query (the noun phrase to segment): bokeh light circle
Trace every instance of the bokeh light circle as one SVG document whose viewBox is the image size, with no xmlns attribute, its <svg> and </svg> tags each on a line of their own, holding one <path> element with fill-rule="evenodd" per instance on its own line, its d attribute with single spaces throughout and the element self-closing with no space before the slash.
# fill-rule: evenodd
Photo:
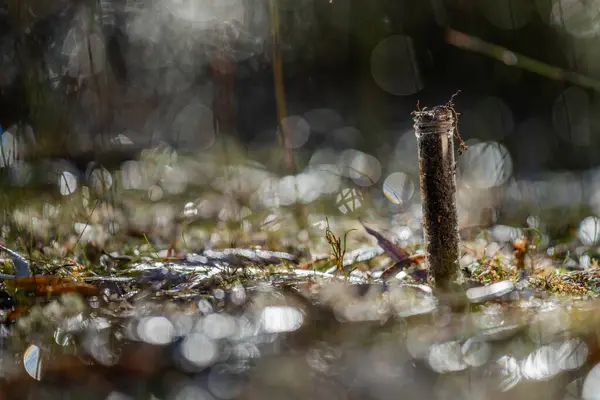
<svg viewBox="0 0 600 400">
<path fill-rule="evenodd" d="M 588 38 L 596 36 L 600 29 L 600 2 L 597 0 L 586 1 L 576 0 L 554 0 L 550 12 L 550 21 L 552 26 L 555 26 L 578 38 Z"/>
<path fill-rule="evenodd" d="M 307 121 L 303 118 L 299 116 L 289 116 L 281 120 L 281 127 L 283 130 L 283 136 L 288 146 L 293 149 L 302 147 L 307 141 L 310 135 L 310 127 Z M 277 133 L 281 135 L 281 131 Z"/>
<path fill-rule="evenodd" d="M 414 94 L 418 92 L 424 88 L 420 71 L 412 38 L 405 35 L 392 35 L 379 42 L 372 52 L 370 64 L 372 76 L 379 87 L 390 94 L 398 96 L 406 96 Z"/>
<path fill-rule="evenodd" d="M 590 101 L 589 96 L 583 89 L 573 86 L 568 88 L 555 100 L 552 111 L 552 120 L 555 129 L 563 139 L 577 146 L 584 146 L 589 144 L 591 139 L 590 112 Z"/>
<path fill-rule="evenodd" d="M 502 29 L 517 29 L 523 27 L 530 21 L 533 10 L 533 6 L 530 1 L 510 0 L 481 0 L 479 3 L 483 15 L 494 25 Z"/>
<path fill-rule="evenodd" d="M 386 198 L 395 204 L 400 205 L 404 204 L 411 200 L 414 194 L 415 185 L 411 178 L 406 173 L 400 172 L 395 172 L 388 175 L 383 184 L 383 191 Z"/>
<path fill-rule="evenodd" d="M 215 133 L 213 115 L 212 111 L 199 102 L 193 102 L 182 109 L 175 118 L 172 129 L 172 136 L 174 140 L 179 148 L 205 150 L 211 147 L 214 143 L 216 138 Z"/>
<path fill-rule="evenodd" d="M 512 159 L 506 147 L 500 143 L 494 142 L 480 142 L 469 146 L 468 150 L 460 158 L 460 166 L 461 178 L 468 187 L 480 189 L 487 189 L 504 184 L 512 175 L 513 167 Z"/>
</svg>

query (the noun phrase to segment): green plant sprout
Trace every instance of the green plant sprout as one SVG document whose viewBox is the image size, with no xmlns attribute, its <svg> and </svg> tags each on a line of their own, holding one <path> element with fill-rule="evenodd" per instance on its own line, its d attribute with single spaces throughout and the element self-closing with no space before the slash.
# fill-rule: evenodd
<svg viewBox="0 0 600 400">
<path fill-rule="evenodd" d="M 347 237 L 348 234 L 355 229 L 348 230 L 343 237 L 343 243 L 341 237 L 337 237 L 331 230 L 329 224 L 328 219 L 326 219 L 327 227 L 326 225 L 325 237 L 327 241 L 331 247 L 334 260 L 336 267 L 337 272 L 342 272 L 347 278 L 348 274 L 344 268 L 343 262 L 346 251 Z"/>
</svg>

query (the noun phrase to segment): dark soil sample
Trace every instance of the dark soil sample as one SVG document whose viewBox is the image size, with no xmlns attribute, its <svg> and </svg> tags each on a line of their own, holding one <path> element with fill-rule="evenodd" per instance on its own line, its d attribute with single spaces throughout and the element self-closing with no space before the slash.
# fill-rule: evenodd
<svg viewBox="0 0 600 400">
<path fill-rule="evenodd" d="M 451 104 L 437 106 L 431 109 L 423 109 L 413 113 L 415 132 L 417 136 L 424 232 L 424 240 L 431 277 L 435 280 L 436 286 L 441 289 L 447 288 L 459 278 L 460 272 L 458 263 L 459 257 L 459 238 L 456 203 L 456 184 L 453 140 L 455 129 L 455 113 Z"/>
</svg>

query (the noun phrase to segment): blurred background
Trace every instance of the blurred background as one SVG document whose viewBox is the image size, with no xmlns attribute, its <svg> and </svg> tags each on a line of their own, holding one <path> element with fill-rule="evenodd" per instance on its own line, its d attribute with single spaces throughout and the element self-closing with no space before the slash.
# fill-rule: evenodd
<svg viewBox="0 0 600 400">
<path fill-rule="evenodd" d="M 21 258 L 0 259 L 0 316 L 15 323 L 0 326 L 0 398 L 53 398 L 120 399 L 262 399 L 267 398 L 347 399 L 430 398 L 503 398 L 594 399 L 600 391 L 597 303 L 579 303 L 579 298 L 598 295 L 600 242 L 600 0 L 5 0 L 0 2 L 0 240 L 31 261 L 36 297 L 18 280 L 13 291 L 4 272 L 13 273 Z M 411 112 L 445 103 L 453 98 L 459 133 L 469 147 L 462 155 L 456 146 L 457 200 L 461 238 L 461 269 L 477 281 L 457 308 L 443 304 L 448 300 L 419 281 L 423 265 L 407 265 L 405 255 L 419 256 L 423 238 L 416 137 Z M 93 282 L 94 295 L 85 300 L 69 293 L 42 306 L 52 292 L 67 291 L 55 277 L 66 277 L 70 283 Z M 400 285 L 372 283 L 371 276 L 398 264 Z M 337 279 L 343 273 L 346 281 L 319 289 L 320 279 Z M 12 370 L 22 371 L 14 386 L 4 385 Z M 42 375 L 50 378 L 16 396 Z"/>
<path fill-rule="evenodd" d="M 460 132 L 470 150 L 457 157 L 461 227 L 500 224 L 546 228 L 550 236 L 577 233 L 595 243 L 600 202 L 599 135 L 600 3 L 576 0 L 404 0 L 369 2 L 349 0 L 58 0 L 54 1 L 6 0 L 0 11 L 0 123 L 2 127 L 2 186 L 7 208 L 24 207 L 23 198 L 31 198 L 24 214 L 4 216 L 24 228 L 59 215 L 52 207 L 58 200 L 82 202 L 97 197 L 101 203 L 110 198 L 112 207 L 135 198 L 135 221 L 125 221 L 130 213 L 108 212 L 107 227 L 113 233 L 133 224 L 143 232 L 165 228 L 154 236 L 173 234 L 165 221 L 180 217 L 234 223 L 246 230 L 277 222 L 281 208 L 302 204 L 292 212 L 301 229 L 323 223 L 322 215 L 353 215 L 394 221 L 420 213 L 417 154 L 411 114 L 416 108 L 445 103 L 460 89 L 455 100 Z M 144 223 L 140 203 L 152 207 Z M 256 223 L 246 217 L 264 210 Z"/>
</svg>

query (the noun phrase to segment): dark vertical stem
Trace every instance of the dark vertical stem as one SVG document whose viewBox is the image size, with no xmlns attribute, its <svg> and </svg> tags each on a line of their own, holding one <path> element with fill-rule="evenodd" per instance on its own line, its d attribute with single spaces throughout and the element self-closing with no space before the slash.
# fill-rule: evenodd
<svg viewBox="0 0 600 400">
<path fill-rule="evenodd" d="M 446 288 L 459 278 L 459 239 L 456 200 L 456 188 L 455 165 L 453 141 L 455 122 L 453 109 L 447 106 L 439 106 L 429 110 L 423 110 L 413 113 L 415 132 L 417 137 L 423 217 L 425 248 L 429 265 L 430 273 L 439 288 Z"/>
<path fill-rule="evenodd" d="M 273 43 L 273 52 L 272 56 L 273 68 L 273 73 L 278 126 L 281 141 L 284 148 L 286 164 L 290 173 L 296 173 L 296 164 L 292 150 L 289 145 L 285 128 L 282 123 L 287 114 L 285 95 L 283 68 L 283 60 L 280 45 L 280 28 L 278 0 L 270 0 L 271 27 L 271 31 Z"/>
<path fill-rule="evenodd" d="M 235 77 L 236 65 L 231 56 L 227 50 L 219 50 L 211 59 L 210 63 L 214 87 L 213 102 L 213 111 L 216 124 L 215 131 L 216 135 L 223 134 L 229 136 L 234 135 L 236 130 L 236 110 L 235 87 Z"/>
<path fill-rule="evenodd" d="M 270 0 L 270 5 L 271 31 L 273 43 L 273 51 L 272 55 L 275 96 L 277 111 L 277 121 L 280 139 L 284 150 L 286 167 L 290 174 L 295 174 L 298 170 L 292 149 L 289 144 L 289 140 L 284 126 L 283 121 L 287 114 L 284 83 L 283 58 L 281 50 L 280 13 L 279 4 L 279 0 Z M 308 222 L 305 206 L 299 201 L 297 201 L 294 208 L 295 217 L 300 229 L 304 229 L 308 231 L 310 236 L 310 230 L 308 230 Z"/>
</svg>

